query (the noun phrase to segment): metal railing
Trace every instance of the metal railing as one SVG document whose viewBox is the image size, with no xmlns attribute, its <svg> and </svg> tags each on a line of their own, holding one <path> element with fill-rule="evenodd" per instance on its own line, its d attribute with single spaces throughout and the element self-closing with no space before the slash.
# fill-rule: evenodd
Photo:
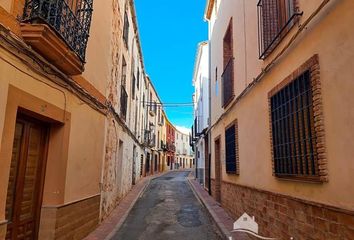
<svg viewBox="0 0 354 240">
<path fill-rule="evenodd" d="M 81 61 L 85 61 L 86 50 L 88 41 L 93 9 L 93 0 L 78 0 L 69 4 L 67 1 L 63 0 L 26 0 L 25 3 L 22 21 L 26 23 L 31 23 L 46 24 L 52 28 L 65 42 L 70 48 L 73 51 L 77 54 Z"/>
<path fill-rule="evenodd" d="M 222 105 L 224 108 L 230 103 L 234 96 L 234 61 L 232 57 L 227 64 L 222 75 Z"/>
<path fill-rule="evenodd" d="M 259 58 L 263 59 L 268 56 L 271 51 L 277 46 L 284 35 L 288 32 L 295 22 L 298 16 L 303 15 L 296 9 L 295 0 L 259 0 L 257 5 L 258 9 L 258 18 L 259 52 Z"/>
</svg>

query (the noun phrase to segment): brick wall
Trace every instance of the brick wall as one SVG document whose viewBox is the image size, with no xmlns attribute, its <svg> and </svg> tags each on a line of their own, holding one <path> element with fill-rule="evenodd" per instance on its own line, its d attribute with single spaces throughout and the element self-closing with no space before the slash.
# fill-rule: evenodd
<svg viewBox="0 0 354 240">
<path fill-rule="evenodd" d="M 291 236 L 295 239 L 310 239 L 314 240 L 335 239 L 354 239 L 354 212 L 340 209 L 291 197 L 251 188 L 241 186 L 225 182 L 222 182 L 221 195 L 221 202 L 224 209 L 236 220 L 245 212 L 254 217 L 259 225 L 259 233 L 264 236 L 271 237 L 276 237 L 282 239 L 290 239 Z"/>
<path fill-rule="evenodd" d="M 71 204 L 59 207 L 45 207 L 42 209 L 40 230 L 39 239 L 60 239 L 64 240 L 69 239 L 82 239 L 86 236 L 96 228 L 99 222 L 100 196 L 97 196 L 87 199 Z"/>
<path fill-rule="evenodd" d="M 215 200 L 216 192 L 215 179 L 211 179 L 211 197 L 212 195 Z"/>
</svg>

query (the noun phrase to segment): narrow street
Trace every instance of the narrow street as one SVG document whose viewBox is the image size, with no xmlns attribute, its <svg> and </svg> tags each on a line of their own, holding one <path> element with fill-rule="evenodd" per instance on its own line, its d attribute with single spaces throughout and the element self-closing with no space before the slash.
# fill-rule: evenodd
<svg viewBox="0 0 354 240">
<path fill-rule="evenodd" d="M 122 226 L 112 239 L 113 240 L 124 239 L 135 240 L 148 240 L 152 239 L 157 240 L 161 239 L 178 240 L 192 239 L 194 240 L 221 239 L 219 232 L 209 217 L 204 208 L 195 196 L 188 183 L 187 178 L 189 171 L 178 171 L 172 172 L 152 180 L 145 192 L 135 205 Z"/>
</svg>

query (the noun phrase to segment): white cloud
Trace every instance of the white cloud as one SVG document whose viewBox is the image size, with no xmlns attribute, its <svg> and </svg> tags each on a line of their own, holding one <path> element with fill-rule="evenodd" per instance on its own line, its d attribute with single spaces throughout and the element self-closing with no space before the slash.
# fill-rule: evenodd
<svg viewBox="0 0 354 240">
<path fill-rule="evenodd" d="M 183 126 L 176 126 L 176 129 L 181 132 L 185 134 L 189 135 L 191 131 L 192 130 L 188 128 Z"/>
</svg>

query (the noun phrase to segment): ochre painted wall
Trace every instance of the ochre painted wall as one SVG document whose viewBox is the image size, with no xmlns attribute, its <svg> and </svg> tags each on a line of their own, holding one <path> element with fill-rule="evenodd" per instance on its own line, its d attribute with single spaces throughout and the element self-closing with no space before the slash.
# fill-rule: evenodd
<svg viewBox="0 0 354 240">
<path fill-rule="evenodd" d="M 0 56 L 6 60 L 0 59 L 0 94 L 0 134 L 1 142 L 6 141 L 3 138 L 5 131 L 13 131 L 13 129 L 4 129 L 5 113 L 7 107 L 9 86 L 17 88 L 29 95 L 34 96 L 58 108 L 66 111 L 71 114 L 69 140 L 70 146 L 68 149 L 65 189 L 64 193 L 60 192 L 57 188 L 51 189 L 45 188 L 43 205 L 54 203 L 50 200 L 46 201 L 46 196 L 53 194 L 64 194 L 65 203 L 98 194 L 101 170 L 101 164 L 104 148 L 104 132 L 100 130 L 105 127 L 105 116 L 89 107 L 76 97 L 67 91 L 54 89 L 59 87 L 50 82 L 43 77 L 32 72 L 17 59 L 2 49 L 0 49 Z M 11 159 L 7 159 L 1 158 L 0 180 L 0 221 L 4 220 L 6 196 L 8 177 L 8 169 Z M 51 111 L 50 106 L 44 105 L 42 111 Z M 3 146 L 0 146 L 0 152 L 4 151 Z M 51 185 L 47 181 L 45 185 Z M 56 86 L 53 88 L 47 85 Z"/>
<path fill-rule="evenodd" d="M 353 123 L 354 115 L 353 84 L 354 69 L 351 63 L 354 56 L 354 33 L 349 23 L 353 22 L 354 10 L 354 2 L 350 0 L 334 0 L 327 6 L 303 32 L 298 39 L 280 60 L 276 66 L 244 97 L 238 102 L 232 110 L 212 131 L 212 165 L 214 165 L 214 139 L 221 134 L 222 145 L 221 157 L 223 172 L 223 180 L 241 185 L 257 188 L 326 204 L 349 210 L 354 210 L 354 188 L 352 184 L 352 177 L 354 173 L 354 164 L 353 160 L 354 152 L 354 134 Z M 329 181 L 321 184 L 279 180 L 272 175 L 271 145 L 270 140 L 268 104 L 268 92 L 315 54 L 319 54 L 320 74 L 322 86 L 322 93 L 326 140 L 326 152 L 328 161 Z M 234 176 L 225 174 L 225 154 L 224 135 L 225 127 L 236 118 L 238 119 L 239 139 L 240 176 Z M 304 14 L 299 23 L 303 23 L 322 1 L 307 1 L 301 0 L 300 7 Z M 222 53 L 220 47 L 214 42 L 212 51 L 214 62 L 211 69 L 215 68 L 215 64 L 221 62 Z M 264 67 L 298 29 L 296 25 L 274 53 L 263 63 Z M 236 84 L 243 79 L 242 73 L 236 73 L 244 66 L 236 64 L 235 78 Z M 247 74 L 249 82 L 256 76 L 255 72 Z M 247 51 L 251 53 L 254 46 L 247 44 Z M 236 60 L 241 53 L 237 51 L 238 47 L 236 47 L 235 54 Z M 236 86 L 236 93 L 239 94 L 241 89 Z M 221 7 L 219 11 L 227 11 Z M 223 22 L 226 30 L 227 23 Z M 212 102 L 221 100 L 217 98 Z M 256 15 L 253 21 L 257 21 Z M 214 179 L 215 174 L 211 172 Z M 249 3 L 254 4 L 255 0 Z"/>
</svg>

